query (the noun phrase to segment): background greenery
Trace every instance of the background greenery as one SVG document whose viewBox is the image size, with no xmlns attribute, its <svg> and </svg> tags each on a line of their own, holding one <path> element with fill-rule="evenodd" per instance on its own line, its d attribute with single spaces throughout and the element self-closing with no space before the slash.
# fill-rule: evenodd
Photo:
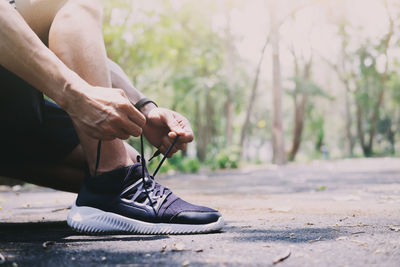
<svg viewBox="0 0 400 267">
<path fill-rule="evenodd" d="M 161 171 L 177 170 L 194 173 L 204 166 L 212 169 L 223 168 L 237 168 L 240 164 L 272 162 L 272 118 L 273 108 L 272 97 L 273 69 L 271 44 L 277 44 L 279 49 L 281 78 L 283 135 L 286 158 L 292 161 L 307 161 L 315 159 L 331 159 L 347 157 L 398 156 L 400 147 L 399 137 L 400 119 L 400 51 L 400 5 L 397 1 L 371 0 L 360 1 L 328 0 L 288 0 L 278 1 L 256 0 L 252 1 L 236 0 L 217 1 L 203 0 L 161 1 L 116 0 L 105 1 L 104 26 L 105 41 L 109 57 L 118 62 L 131 78 L 135 86 L 162 106 L 181 112 L 191 121 L 196 138 L 187 151 L 177 154 Z M 276 17 L 279 42 L 271 39 L 271 13 Z M 147 155 L 155 150 L 147 145 Z M 138 141 L 131 138 L 131 142 L 135 147 Z"/>
</svg>

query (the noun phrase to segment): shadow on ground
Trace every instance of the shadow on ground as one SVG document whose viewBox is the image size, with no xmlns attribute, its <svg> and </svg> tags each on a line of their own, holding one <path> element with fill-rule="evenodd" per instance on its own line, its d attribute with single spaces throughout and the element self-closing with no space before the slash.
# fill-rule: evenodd
<svg viewBox="0 0 400 267">
<path fill-rule="evenodd" d="M 229 238 L 228 239 L 235 242 L 276 242 L 299 243 L 311 243 L 315 241 L 326 240 L 332 240 L 336 239 L 339 235 L 339 231 L 335 229 L 329 228 L 305 228 L 283 229 L 274 230 L 266 229 L 258 229 L 260 228 L 253 229 L 231 226 L 226 229 L 227 232 L 233 232 L 239 234 Z"/>
<path fill-rule="evenodd" d="M 16 242 L 33 243 L 49 241 L 55 241 L 58 243 L 67 243 L 91 241 L 135 241 L 158 240 L 168 238 L 168 236 L 132 236 L 126 235 L 122 236 L 108 235 L 91 235 L 89 236 L 78 233 L 74 231 L 67 225 L 66 221 L 60 221 L 56 222 L 14 223 L 0 223 L 0 228 L 1 242 Z M 75 237 L 72 239 L 64 239 L 71 236 Z"/>
</svg>

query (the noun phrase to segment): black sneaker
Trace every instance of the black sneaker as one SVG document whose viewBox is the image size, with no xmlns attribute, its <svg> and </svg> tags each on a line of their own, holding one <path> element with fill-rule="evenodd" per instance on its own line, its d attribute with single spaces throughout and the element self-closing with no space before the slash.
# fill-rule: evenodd
<svg viewBox="0 0 400 267">
<path fill-rule="evenodd" d="M 146 169 L 142 167 L 142 163 L 137 163 L 129 167 L 124 167 L 93 177 L 89 177 L 85 179 L 76 201 L 68 215 L 67 221 L 69 226 L 78 231 L 88 233 L 125 232 L 139 234 L 182 234 L 215 232 L 221 230 L 224 224 L 223 219 L 218 211 L 209 208 L 191 204 L 178 197 L 167 188 L 157 183 L 148 173 Z"/>
<path fill-rule="evenodd" d="M 155 182 L 145 169 L 146 176 L 143 180 L 141 176 L 142 168 L 141 162 L 128 167 L 120 168 L 100 175 L 96 177 L 90 177 L 85 180 L 77 199 L 70 212 L 67 219 L 68 225 L 77 231 L 89 233 L 118 232 L 126 232 L 140 234 L 181 234 L 214 232 L 220 230 L 224 224 L 221 214 L 216 210 L 191 204 L 179 198 L 167 188 Z"/>
</svg>

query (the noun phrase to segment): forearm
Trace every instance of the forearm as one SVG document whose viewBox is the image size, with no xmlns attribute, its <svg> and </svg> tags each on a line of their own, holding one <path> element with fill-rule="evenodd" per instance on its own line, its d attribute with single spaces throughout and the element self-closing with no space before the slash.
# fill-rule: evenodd
<svg viewBox="0 0 400 267">
<path fill-rule="evenodd" d="M 115 88 L 120 88 L 124 90 L 126 95 L 133 104 L 137 103 L 140 99 L 145 97 L 145 95 L 135 88 L 126 74 L 121 68 L 119 65 L 112 61 L 113 60 L 108 59 L 108 65 L 110 70 L 111 76 L 112 86 Z M 152 109 L 156 107 L 153 103 L 148 103 L 142 108 L 141 109 L 142 113 L 146 115 Z"/>
<path fill-rule="evenodd" d="M 14 73 L 51 98 L 64 108 L 68 106 L 67 95 L 72 93 L 72 88 L 75 88 L 77 84 L 82 85 L 86 83 L 79 76 L 64 65 L 61 60 L 45 46 L 35 33 L 31 29 L 17 11 L 14 10 L 9 4 L 4 1 L 0 1 L 0 65 Z"/>
</svg>

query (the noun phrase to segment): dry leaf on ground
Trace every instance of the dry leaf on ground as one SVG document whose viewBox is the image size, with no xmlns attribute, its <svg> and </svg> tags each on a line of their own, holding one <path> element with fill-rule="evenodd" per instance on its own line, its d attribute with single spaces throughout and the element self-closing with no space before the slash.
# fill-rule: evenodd
<svg viewBox="0 0 400 267">
<path fill-rule="evenodd" d="M 274 259 L 273 264 L 277 264 L 282 262 L 290 257 L 291 253 L 291 251 L 287 251 L 287 252 L 275 260 Z"/>
</svg>

